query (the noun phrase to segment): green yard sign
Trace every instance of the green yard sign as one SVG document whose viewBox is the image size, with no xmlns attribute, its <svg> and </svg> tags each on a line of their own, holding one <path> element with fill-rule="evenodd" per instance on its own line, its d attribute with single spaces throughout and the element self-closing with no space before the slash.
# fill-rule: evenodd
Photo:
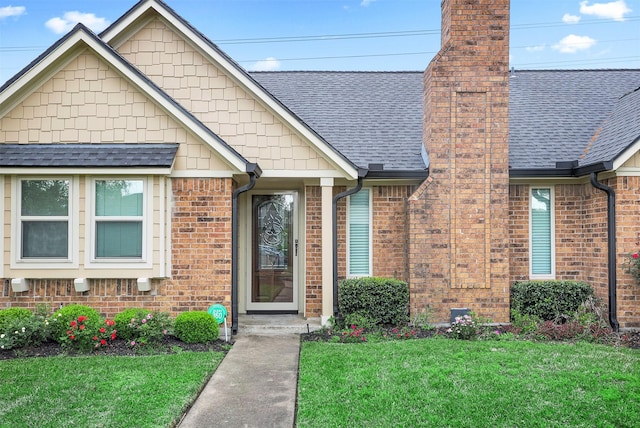
<svg viewBox="0 0 640 428">
<path fill-rule="evenodd" d="M 216 320 L 218 324 L 222 324 L 225 320 L 227 316 L 227 310 L 224 305 L 220 304 L 214 304 L 208 308 L 208 313 L 212 315 Z"/>
</svg>

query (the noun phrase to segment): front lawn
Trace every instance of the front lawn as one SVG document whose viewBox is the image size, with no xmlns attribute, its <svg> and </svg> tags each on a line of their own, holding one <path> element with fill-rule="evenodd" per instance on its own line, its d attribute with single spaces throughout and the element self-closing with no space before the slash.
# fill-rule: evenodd
<svg viewBox="0 0 640 428">
<path fill-rule="evenodd" d="M 303 342 L 301 351 L 297 422 L 299 427 L 371 427 L 375 426 L 494 427 L 630 427 L 640 425 L 640 353 L 636 350 L 584 343 L 535 343 L 527 341 L 465 341 L 442 339 L 431 339 L 352 344 L 319 342 Z"/>
<path fill-rule="evenodd" d="M 166 427 L 176 423 L 210 377 L 224 356 L 223 352 L 181 352 L 176 354 L 140 356 L 103 356 L 24 358 L 0 361 L 0 427 Z"/>
</svg>

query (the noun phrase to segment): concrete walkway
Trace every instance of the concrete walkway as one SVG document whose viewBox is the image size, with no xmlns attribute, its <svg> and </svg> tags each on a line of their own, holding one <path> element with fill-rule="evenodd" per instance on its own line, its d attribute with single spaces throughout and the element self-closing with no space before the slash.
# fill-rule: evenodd
<svg viewBox="0 0 640 428">
<path fill-rule="evenodd" d="M 300 336 L 296 334 L 284 334 L 280 335 L 238 335 L 234 344 L 194 404 L 179 425 L 180 428 L 201 428 L 218 426 L 231 427 L 293 427 L 295 422 L 295 412 L 297 388 L 298 360 L 300 348 Z"/>
</svg>

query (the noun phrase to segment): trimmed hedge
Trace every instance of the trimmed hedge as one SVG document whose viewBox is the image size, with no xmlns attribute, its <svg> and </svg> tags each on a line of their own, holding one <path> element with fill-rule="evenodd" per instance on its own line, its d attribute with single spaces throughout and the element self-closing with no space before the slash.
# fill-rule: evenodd
<svg viewBox="0 0 640 428">
<path fill-rule="evenodd" d="M 177 338 L 186 343 L 207 343 L 215 341 L 219 335 L 219 327 L 217 322 L 212 315 L 205 311 L 192 311 L 179 314 L 175 320 L 174 327 L 174 333 Z"/>
<path fill-rule="evenodd" d="M 544 321 L 558 321 L 569 317 L 589 298 L 594 296 L 593 288 L 585 282 L 552 280 L 535 280 L 533 281 L 516 281 L 511 288 L 511 311 L 516 311 L 520 314 L 538 317 Z"/>
<path fill-rule="evenodd" d="M 340 284 L 338 291 L 339 312 L 345 318 L 356 313 L 367 318 L 376 325 L 401 325 L 408 322 L 409 304 L 409 288 L 406 282 L 390 278 L 372 277 L 344 279 Z"/>
</svg>

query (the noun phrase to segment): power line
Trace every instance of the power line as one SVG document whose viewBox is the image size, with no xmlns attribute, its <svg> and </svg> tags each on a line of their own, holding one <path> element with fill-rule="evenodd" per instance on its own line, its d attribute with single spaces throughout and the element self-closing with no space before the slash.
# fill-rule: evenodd
<svg viewBox="0 0 640 428">
<path fill-rule="evenodd" d="M 249 38 L 224 39 L 216 40 L 215 43 L 219 45 L 279 43 L 292 42 L 329 41 L 335 40 L 404 37 L 440 35 L 440 29 L 426 29 L 421 30 L 409 30 L 382 32 L 347 33 L 316 35 L 284 36 Z M 550 22 L 536 23 L 514 24 L 510 26 L 511 30 L 518 30 L 557 27 L 565 26 L 578 27 L 585 25 L 621 23 L 620 21 L 609 19 L 586 20 L 573 24 L 569 24 L 562 22 Z M 0 48 L 0 52 L 26 51 L 47 49 L 47 46 L 8 46 Z M 640 16 L 632 16 L 625 18 L 624 22 L 631 22 L 640 21 Z"/>
</svg>

